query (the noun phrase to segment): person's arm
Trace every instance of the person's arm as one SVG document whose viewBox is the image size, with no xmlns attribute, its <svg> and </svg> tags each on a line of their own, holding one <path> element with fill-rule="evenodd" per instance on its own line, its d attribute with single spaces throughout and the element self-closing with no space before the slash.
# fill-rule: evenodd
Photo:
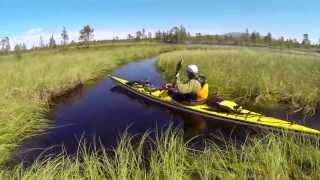
<svg viewBox="0 0 320 180">
<path fill-rule="evenodd" d="M 192 80 L 187 82 L 188 83 L 182 83 L 180 80 L 180 78 L 177 78 L 176 85 L 177 88 L 179 93 L 186 94 L 192 93 L 194 88 L 194 84 Z"/>
</svg>

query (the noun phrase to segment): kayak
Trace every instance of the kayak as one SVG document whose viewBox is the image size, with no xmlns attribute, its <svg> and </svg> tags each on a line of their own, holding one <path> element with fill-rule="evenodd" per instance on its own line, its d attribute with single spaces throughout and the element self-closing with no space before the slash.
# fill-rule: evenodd
<svg viewBox="0 0 320 180">
<path fill-rule="evenodd" d="M 150 101 L 164 106 L 176 110 L 193 114 L 212 119 L 219 120 L 226 122 L 243 125 L 264 128 L 274 130 L 279 130 L 298 133 L 318 135 L 320 134 L 320 131 L 315 129 L 304 126 L 297 123 L 263 115 L 258 113 L 247 110 L 238 105 L 234 102 L 225 100 L 218 102 L 217 105 L 212 105 L 208 103 L 201 104 L 197 105 L 192 105 L 181 102 L 176 101 L 168 95 L 168 89 L 164 88 L 160 88 L 152 87 L 149 82 L 133 81 L 129 81 L 125 79 L 115 76 L 109 74 L 109 78 L 116 82 L 119 86 L 136 95 L 140 97 Z"/>
</svg>

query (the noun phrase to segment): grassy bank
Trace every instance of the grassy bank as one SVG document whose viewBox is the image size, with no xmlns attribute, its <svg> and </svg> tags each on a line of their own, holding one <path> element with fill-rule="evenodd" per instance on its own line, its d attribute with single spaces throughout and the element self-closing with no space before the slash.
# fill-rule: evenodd
<svg viewBox="0 0 320 180">
<path fill-rule="evenodd" d="M 304 138 L 293 137 L 288 135 L 276 136 L 271 134 L 259 139 L 259 137 L 251 139 L 242 144 L 226 143 L 225 148 L 212 143 L 207 143 L 206 148 L 199 150 L 190 149 L 183 140 L 180 132 L 169 130 L 154 140 L 150 140 L 147 134 L 143 137 L 139 145 L 133 145 L 131 136 L 124 136 L 116 149 L 110 153 L 106 150 L 96 151 L 90 153 L 84 149 L 80 150 L 77 155 L 69 156 L 61 154 L 59 157 L 50 158 L 46 161 L 40 161 L 27 168 L 18 165 L 13 171 L 2 171 L 0 175 L 0 179 L 23 179 L 27 180 L 46 179 L 134 179 L 156 179 L 160 180 L 165 179 L 185 180 L 192 179 L 320 179 L 320 145 Z M 143 147 L 148 146 L 152 149 L 147 153 L 143 153 Z"/>
<path fill-rule="evenodd" d="M 6 162 L 15 148 L 25 139 L 43 130 L 49 126 L 46 116 L 49 106 L 48 100 L 54 96 L 78 85 L 100 76 L 120 65 L 127 62 L 148 57 L 154 56 L 160 53 L 172 50 L 177 47 L 173 46 L 163 45 L 153 43 L 151 44 L 141 44 L 109 45 L 105 47 L 101 46 L 92 48 L 72 49 L 61 50 L 61 49 L 30 52 L 22 54 L 22 58 L 17 58 L 14 54 L 5 56 L 0 56 L 0 95 L 0 133 L 0 164 Z"/>
<path fill-rule="evenodd" d="M 157 65 L 163 73 L 168 79 L 172 79 L 177 61 L 179 56 L 183 56 L 185 60 L 185 64 L 195 64 L 199 65 L 201 73 L 207 76 L 210 87 L 211 96 L 217 96 L 226 99 L 232 99 L 244 105 L 267 106 L 276 106 L 282 104 L 290 105 L 294 109 L 302 109 L 306 112 L 314 112 L 319 105 L 320 99 L 320 57 L 306 56 L 302 55 L 277 52 L 272 52 L 265 50 L 235 49 L 206 49 L 202 50 L 190 50 L 178 51 L 161 55 Z"/>
<path fill-rule="evenodd" d="M 0 168 L 0 179 L 131 179 L 241 179 L 320 179 L 320 148 L 319 139 L 311 141 L 310 139 L 288 135 L 277 135 L 271 134 L 261 137 L 249 138 L 243 145 L 225 141 L 225 146 L 218 145 L 213 142 L 208 142 L 203 150 L 193 150 L 183 138 L 182 132 L 170 129 L 152 139 L 146 134 L 138 145 L 135 138 L 125 134 L 115 150 L 107 150 L 103 148 L 96 150 L 80 149 L 78 154 L 53 156 L 44 161 L 39 161 L 26 168 L 21 165 L 10 169 L 4 167 Z M 137 59 L 151 56 L 174 49 L 176 47 L 155 44 L 143 45 L 132 45 L 100 47 L 86 49 L 74 49 L 65 51 L 55 50 L 42 51 L 24 54 L 21 60 L 13 56 L 0 56 L 0 92 L 5 95 L 0 98 L 0 163 L 4 164 L 8 159 L 13 151 L 23 139 L 43 130 L 49 126 L 45 116 L 49 107 L 48 99 L 53 96 L 80 83 L 84 83 L 102 75 L 121 64 Z M 215 95 L 225 98 L 231 98 L 244 103 L 268 104 L 287 103 L 298 107 L 311 108 L 315 106 L 308 101 L 299 99 L 309 97 L 313 100 L 318 97 L 311 94 L 303 95 L 316 88 L 315 84 L 311 86 L 319 77 L 311 73 L 320 73 L 318 59 L 313 57 L 248 50 L 216 50 L 193 50 L 172 52 L 161 55 L 158 65 L 166 74 L 173 74 L 174 66 L 178 56 L 183 55 L 186 64 L 193 63 L 199 64 L 203 73 L 208 76 L 211 88 Z M 145 154 L 144 148 L 151 149 Z M 310 85 L 309 89 L 300 87 Z M 304 68 L 309 68 L 309 72 Z"/>
</svg>

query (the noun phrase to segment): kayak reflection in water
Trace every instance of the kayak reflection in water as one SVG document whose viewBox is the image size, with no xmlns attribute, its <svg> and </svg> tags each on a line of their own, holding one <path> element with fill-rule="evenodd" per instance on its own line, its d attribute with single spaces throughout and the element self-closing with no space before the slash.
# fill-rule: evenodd
<svg viewBox="0 0 320 180">
<path fill-rule="evenodd" d="M 197 105 L 205 103 L 208 97 L 209 89 L 207 81 L 205 77 L 200 75 L 199 74 L 199 70 L 198 66 L 192 64 L 187 66 L 187 71 L 186 69 L 188 80 L 187 82 L 183 83 L 180 78 L 180 74 L 177 69 L 177 72 L 175 77 L 176 79 L 174 85 L 169 84 L 166 86 L 171 86 L 170 91 L 169 89 L 168 93 L 174 100 L 185 103 L 191 105 Z"/>
</svg>

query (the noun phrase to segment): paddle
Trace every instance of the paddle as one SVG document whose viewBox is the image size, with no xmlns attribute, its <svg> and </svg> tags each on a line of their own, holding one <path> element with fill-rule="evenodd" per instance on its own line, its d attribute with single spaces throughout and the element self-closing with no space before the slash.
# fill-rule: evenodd
<svg viewBox="0 0 320 180">
<path fill-rule="evenodd" d="M 178 62 L 176 66 L 176 70 L 175 77 L 178 75 L 182 67 L 183 61 L 183 59 L 181 55 L 180 57 L 180 61 Z"/>
<path fill-rule="evenodd" d="M 180 57 L 180 61 L 178 62 L 176 66 L 175 79 L 172 85 L 175 86 L 177 79 L 177 77 L 181 69 L 183 64 L 183 59 L 181 55 Z"/>
</svg>

